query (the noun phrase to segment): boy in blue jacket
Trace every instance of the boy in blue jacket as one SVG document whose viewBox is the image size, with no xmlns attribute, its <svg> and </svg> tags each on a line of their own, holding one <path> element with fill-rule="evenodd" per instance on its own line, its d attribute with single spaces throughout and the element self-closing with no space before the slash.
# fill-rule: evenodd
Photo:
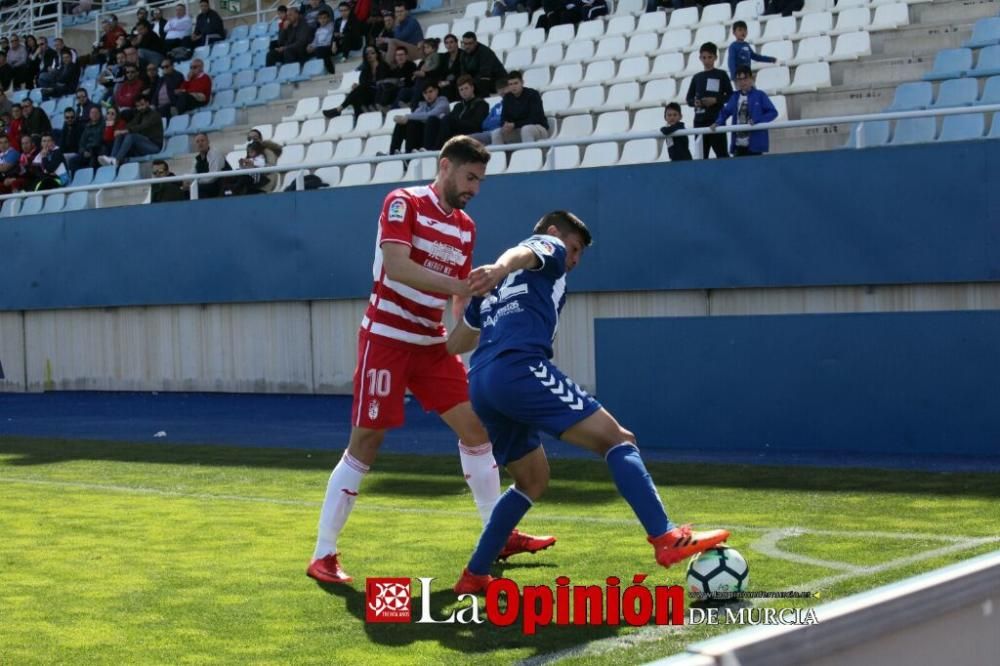
<svg viewBox="0 0 1000 666">
<path fill-rule="evenodd" d="M 750 67 L 752 61 L 776 63 L 776 58 L 757 54 L 745 40 L 748 32 L 748 26 L 743 20 L 734 22 L 732 29 L 735 40 L 728 48 L 728 69 L 731 78 L 735 78 L 738 67 L 743 66 Z"/>
<path fill-rule="evenodd" d="M 754 88 L 754 77 L 750 67 L 745 65 L 737 68 L 734 80 L 738 93 L 730 96 L 723 108 L 719 113 L 717 121 L 710 126 L 713 131 L 720 125 L 724 125 L 729 118 L 733 117 L 735 125 L 758 124 L 774 121 L 778 116 L 778 112 L 765 92 Z M 738 132 L 731 132 L 730 151 L 733 156 L 753 156 L 769 152 L 769 137 L 767 129 L 758 131 Z"/>
</svg>

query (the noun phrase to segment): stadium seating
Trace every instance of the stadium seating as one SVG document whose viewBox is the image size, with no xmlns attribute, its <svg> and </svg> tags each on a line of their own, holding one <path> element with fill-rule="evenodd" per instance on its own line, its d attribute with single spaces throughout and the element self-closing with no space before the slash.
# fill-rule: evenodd
<svg viewBox="0 0 1000 666">
<path fill-rule="evenodd" d="M 932 117 L 923 117 L 919 118 L 907 118 L 899 120 L 896 123 L 891 145 L 898 145 L 929 142 L 934 140 L 937 130 L 936 123 L 936 119 Z"/>
<path fill-rule="evenodd" d="M 893 102 L 885 109 L 888 111 L 903 111 L 923 109 L 928 107 L 932 104 L 933 96 L 933 87 L 931 83 L 925 82 L 911 82 L 904 83 L 897 87 Z"/>
<path fill-rule="evenodd" d="M 930 81 L 961 77 L 972 69 L 973 61 L 972 49 L 966 48 L 940 50 L 935 58 L 932 71 L 925 75 L 924 79 Z"/>
<path fill-rule="evenodd" d="M 984 48 L 979 51 L 979 56 L 975 68 L 968 72 L 969 75 L 977 77 L 1000 75 L 1000 45 L 994 45 Z"/>
<path fill-rule="evenodd" d="M 941 83 L 937 97 L 931 107 L 948 107 L 973 105 L 978 97 L 978 82 L 972 78 L 961 78 L 947 80 Z"/>
<path fill-rule="evenodd" d="M 962 45 L 967 48 L 979 48 L 993 45 L 1000 44 L 1000 17 L 991 17 L 978 20 L 975 24 L 971 38 Z"/>
<path fill-rule="evenodd" d="M 985 122 L 983 114 L 978 113 L 953 115 L 943 117 L 942 129 L 937 141 L 954 141 L 978 139 L 982 137 L 985 131 Z"/>
<path fill-rule="evenodd" d="M 863 147 L 867 148 L 883 146 L 889 144 L 890 134 L 890 121 L 869 121 L 861 124 L 860 132 Z M 847 147 L 852 148 L 858 147 L 858 124 L 852 127 Z"/>
</svg>

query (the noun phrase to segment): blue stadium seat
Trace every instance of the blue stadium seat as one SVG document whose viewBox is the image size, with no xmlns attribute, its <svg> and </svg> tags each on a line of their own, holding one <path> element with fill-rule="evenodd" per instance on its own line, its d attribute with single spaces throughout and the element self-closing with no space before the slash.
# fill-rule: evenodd
<svg viewBox="0 0 1000 666">
<path fill-rule="evenodd" d="M 217 110 L 230 107 L 234 104 L 236 91 L 229 89 L 216 92 L 213 96 L 212 103 L 209 108 L 213 110 Z"/>
<path fill-rule="evenodd" d="M 85 186 L 92 183 L 94 176 L 94 170 L 89 167 L 78 169 L 74 174 L 71 183 L 71 187 Z"/>
<path fill-rule="evenodd" d="M 213 92 L 217 92 L 221 91 L 230 90 L 234 87 L 234 77 L 232 72 L 225 72 L 213 78 L 212 85 Z"/>
<path fill-rule="evenodd" d="M 257 95 L 257 90 L 256 86 L 250 85 L 239 87 L 234 102 L 234 106 L 237 108 L 243 108 L 249 106 L 254 105 Z"/>
<path fill-rule="evenodd" d="M 937 108 L 973 105 L 979 94 L 978 81 L 973 78 L 950 79 L 941 83 L 937 98 L 932 106 Z"/>
<path fill-rule="evenodd" d="M 1000 45 L 989 46 L 980 50 L 976 67 L 968 74 L 977 77 L 1000 75 Z"/>
<path fill-rule="evenodd" d="M 984 114 L 974 113 L 972 114 L 951 115 L 944 117 L 941 133 L 937 141 L 957 141 L 979 139 L 983 137 L 985 130 Z"/>
<path fill-rule="evenodd" d="M 31 215 L 38 214 L 41 212 L 44 202 L 44 198 L 41 196 L 32 196 L 21 200 L 19 215 Z"/>
<path fill-rule="evenodd" d="M 233 69 L 231 57 L 226 56 L 213 59 L 207 67 L 207 72 L 213 76 L 230 71 Z"/>
<path fill-rule="evenodd" d="M 233 86 L 238 92 L 247 87 L 254 85 L 255 73 L 253 69 L 242 70 L 237 71 L 234 81 Z"/>
<path fill-rule="evenodd" d="M 933 97 L 933 87 L 931 83 L 927 82 L 909 82 L 897 86 L 893 102 L 884 110 L 889 111 L 896 111 L 919 110 L 924 109 L 931 105 Z"/>
<path fill-rule="evenodd" d="M 64 208 L 66 200 L 66 195 L 60 192 L 56 192 L 45 197 L 44 205 L 40 213 L 47 214 L 61 213 Z"/>
<path fill-rule="evenodd" d="M 93 180 L 91 184 L 97 185 L 109 183 L 114 181 L 116 173 L 115 166 L 100 166 L 96 171 Z"/>
<path fill-rule="evenodd" d="M 195 48 L 192 54 L 192 59 L 198 58 L 206 61 L 210 58 L 211 52 L 211 47 L 207 46 L 200 46 Z"/>
<path fill-rule="evenodd" d="M 101 66 L 97 64 L 88 65 L 85 69 L 81 80 L 85 82 L 88 81 L 96 81 L 97 78 L 100 72 Z"/>
<path fill-rule="evenodd" d="M 267 58 L 267 52 L 258 52 L 253 55 L 252 63 L 253 69 L 259 69 L 267 66 L 266 60 Z"/>
<path fill-rule="evenodd" d="M 277 80 L 278 74 L 278 67 L 270 66 L 257 70 L 254 79 L 254 84 L 260 86 Z"/>
<path fill-rule="evenodd" d="M 187 114 L 180 114 L 170 118 L 167 127 L 164 132 L 165 138 L 187 133 L 188 129 L 189 129 L 191 116 Z"/>
<path fill-rule="evenodd" d="M 863 124 L 862 130 L 863 147 L 867 148 L 887 145 L 889 141 L 890 131 L 890 125 L 889 121 L 868 121 Z M 852 148 L 857 148 L 857 125 L 853 125 L 848 142 L 845 147 Z"/>
<path fill-rule="evenodd" d="M 206 130 L 215 131 L 222 130 L 236 124 L 236 109 L 231 107 L 220 109 L 215 113 L 211 124 Z"/>
<path fill-rule="evenodd" d="M 980 98 L 977 103 L 983 105 L 1000 104 L 1000 76 L 995 76 L 987 79 Z"/>
<path fill-rule="evenodd" d="M 28 94 L 28 97 L 34 102 L 36 106 L 41 104 L 43 100 L 42 91 L 38 88 L 31 89 Z"/>
<path fill-rule="evenodd" d="M 230 57 L 234 57 L 243 53 L 246 53 L 250 51 L 250 41 L 247 39 L 240 39 L 232 42 L 230 50 Z"/>
<path fill-rule="evenodd" d="M 283 65 L 278 69 L 277 81 L 281 83 L 293 82 L 301 80 L 301 65 L 298 63 L 288 63 Z"/>
<path fill-rule="evenodd" d="M 212 119 L 213 113 L 209 109 L 196 112 L 192 117 L 188 129 L 190 133 L 195 133 L 208 131 L 212 124 Z"/>
<path fill-rule="evenodd" d="M 969 48 L 979 48 L 996 44 L 1000 44 L 1000 17 L 989 17 L 980 19 L 974 24 L 973 31 L 971 38 L 961 46 Z"/>
<path fill-rule="evenodd" d="M 154 156 L 154 159 L 166 159 L 190 152 L 190 143 L 188 135 L 178 135 L 168 139 L 166 144 L 163 149 L 158 155 Z"/>
<path fill-rule="evenodd" d="M 301 74 L 302 80 L 306 80 L 327 74 L 325 65 L 322 59 L 313 59 L 308 61 L 303 65 Z"/>
<path fill-rule="evenodd" d="M 11 102 L 19 104 L 25 100 L 28 96 L 28 90 L 21 89 L 13 92 L 10 96 Z"/>
<path fill-rule="evenodd" d="M 139 179 L 140 171 L 138 162 L 129 162 L 119 166 L 114 182 L 131 182 Z"/>
<path fill-rule="evenodd" d="M 50 124 L 54 130 L 60 130 L 63 128 L 65 120 L 62 112 L 58 112 L 54 114 L 50 114 Z"/>
<path fill-rule="evenodd" d="M 280 99 L 281 93 L 281 84 L 275 82 L 269 83 L 259 88 L 254 105 L 262 105 Z"/>
<path fill-rule="evenodd" d="M 269 33 L 269 22 L 260 22 L 251 26 L 249 36 L 252 38 L 262 37 L 266 37 Z"/>
<path fill-rule="evenodd" d="M 175 62 L 174 67 L 175 71 L 185 77 L 187 76 L 190 70 L 190 65 L 191 61 L 190 60 L 186 61 L 180 62 Z"/>
<path fill-rule="evenodd" d="M 233 58 L 232 71 L 239 72 L 251 68 L 253 61 L 253 54 L 249 53 L 241 53 Z"/>
<path fill-rule="evenodd" d="M 1000 138 L 1000 112 L 998 112 L 993 114 L 991 129 L 989 134 L 989 138 Z"/>
<path fill-rule="evenodd" d="M 52 116 L 55 109 L 56 101 L 55 99 L 49 99 L 42 102 L 39 106 L 40 109 L 45 112 L 46 115 L 50 117 Z"/>
<path fill-rule="evenodd" d="M 410 11 L 413 14 L 417 14 L 429 12 L 439 9 L 443 6 L 443 0 L 421 0 L 416 8 Z"/>
<path fill-rule="evenodd" d="M 66 202 L 63 208 L 64 212 L 83 210 L 87 208 L 88 202 L 88 192 L 73 192 L 67 197 Z"/>
<path fill-rule="evenodd" d="M 216 59 L 229 56 L 230 50 L 230 43 L 227 41 L 220 41 L 214 43 L 211 47 L 210 53 L 212 58 Z"/>
<path fill-rule="evenodd" d="M 228 37 L 230 41 L 234 42 L 247 39 L 249 35 L 249 26 L 245 25 L 239 25 L 233 28 L 229 34 Z"/>
<path fill-rule="evenodd" d="M 266 36 L 255 37 L 251 42 L 251 53 L 255 54 L 262 52 L 266 53 L 269 49 L 271 39 Z"/>
<path fill-rule="evenodd" d="M 925 117 L 921 118 L 909 118 L 897 120 L 894 134 L 890 145 L 901 145 L 930 142 L 934 140 L 936 133 L 936 119 L 932 117 Z"/>
<path fill-rule="evenodd" d="M 967 48 L 958 48 L 956 49 L 945 49 L 938 52 L 935 58 L 932 71 L 924 76 L 924 80 L 939 80 L 962 77 L 972 69 L 973 61 L 972 50 Z"/>
<path fill-rule="evenodd" d="M 273 37 L 277 37 L 279 33 L 279 26 L 278 21 L 274 20 L 268 23 L 268 30 L 267 35 Z"/>
</svg>

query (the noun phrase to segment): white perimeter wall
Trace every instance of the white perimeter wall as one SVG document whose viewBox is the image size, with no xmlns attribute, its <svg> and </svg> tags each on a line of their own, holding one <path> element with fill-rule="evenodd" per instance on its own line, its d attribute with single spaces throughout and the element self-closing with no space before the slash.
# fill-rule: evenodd
<svg viewBox="0 0 1000 666">
<path fill-rule="evenodd" d="M 0 391 L 88 390 L 271 392 L 278 393 L 349 393 L 356 355 L 356 333 L 366 300 L 283 303 L 140 307 L 0 313 L 0 358 L 7 378 L 0 381 Z M 555 362 L 589 391 L 596 391 L 593 321 L 598 318 L 949 310 L 1000 309 L 1000 284 L 906 286 L 654 292 L 570 295 L 560 323 Z"/>
</svg>

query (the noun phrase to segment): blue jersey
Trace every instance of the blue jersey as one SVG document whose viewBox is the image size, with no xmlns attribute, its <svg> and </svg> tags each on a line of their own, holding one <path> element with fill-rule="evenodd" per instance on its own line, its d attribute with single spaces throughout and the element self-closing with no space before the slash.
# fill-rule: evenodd
<svg viewBox="0 0 1000 666">
<path fill-rule="evenodd" d="M 481 332 L 479 344 L 471 359 L 470 373 L 474 373 L 484 365 L 504 353 L 514 351 L 537 355 L 549 359 L 553 356 L 552 344 L 558 325 L 559 314 L 565 302 L 566 270 L 566 247 L 560 239 L 546 235 L 535 235 L 518 244 L 531 250 L 542 263 L 535 269 L 514 271 L 486 297 L 473 299 L 466 310 L 464 318 L 466 325 Z"/>
</svg>

